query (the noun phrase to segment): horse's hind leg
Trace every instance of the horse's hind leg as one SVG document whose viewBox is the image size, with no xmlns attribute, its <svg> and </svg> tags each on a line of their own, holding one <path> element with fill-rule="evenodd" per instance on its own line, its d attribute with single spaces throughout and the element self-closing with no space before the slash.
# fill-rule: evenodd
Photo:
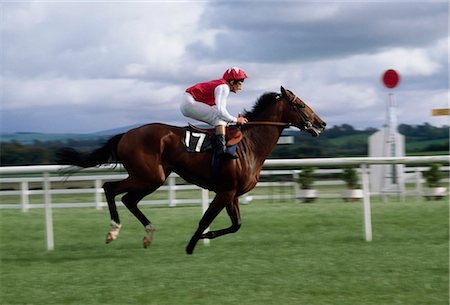
<svg viewBox="0 0 450 305">
<path fill-rule="evenodd" d="M 111 219 L 110 228 L 109 232 L 107 234 L 106 239 L 106 243 L 109 243 L 117 238 L 119 234 L 121 226 L 119 217 L 115 201 L 115 197 L 119 194 L 125 191 L 122 186 L 124 181 L 116 181 L 114 182 L 108 182 L 104 183 L 103 187 L 107 201 Z"/>
<path fill-rule="evenodd" d="M 131 191 L 122 197 L 122 201 L 129 210 L 142 224 L 145 228 L 146 234 L 144 237 L 143 242 L 144 248 L 148 248 L 153 240 L 153 234 L 155 229 L 150 221 L 142 212 L 137 206 L 138 202 L 144 197 L 152 191 L 143 191 L 139 192 Z"/>
</svg>

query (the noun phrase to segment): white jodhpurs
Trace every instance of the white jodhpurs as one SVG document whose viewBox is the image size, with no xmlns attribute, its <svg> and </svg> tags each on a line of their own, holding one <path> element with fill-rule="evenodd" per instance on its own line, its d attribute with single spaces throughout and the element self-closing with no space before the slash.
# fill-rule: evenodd
<svg viewBox="0 0 450 305">
<path fill-rule="evenodd" d="M 180 109 L 183 115 L 190 118 L 210 124 L 212 126 L 226 125 L 228 123 L 222 119 L 219 113 L 217 106 L 210 106 L 204 103 L 195 101 L 191 94 L 185 92 L 184 95 L 183 100 L 180 106 Z"/>
</svg>

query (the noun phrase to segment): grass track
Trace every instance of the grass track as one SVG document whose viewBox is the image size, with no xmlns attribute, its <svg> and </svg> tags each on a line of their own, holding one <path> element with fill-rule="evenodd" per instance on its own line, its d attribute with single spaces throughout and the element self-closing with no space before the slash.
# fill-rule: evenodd
<svg viewBox="0 0 450 305">
<path fill-rule="evenodd" d="M 184 249 L 200 217 L 200 207 L 157 208 L 144 206 L 144 211 L 157 226 L 154 244 L 147 250 L 142 248 L 143 227 L 125 210 L 120 209 L 123 226 L 119 239 L 108 245 L 103 244 L 108 224 L 108 211 L 88 208 L 54 209 L 55 251 L 45 252 L 45 229 L 43 209 L 34 209 L 24 214 L 18 210 L 1 210 L 1 269 L 0 304 L 31 304 L 35 305 L 68 304 L 86 305 L 133 304 L 206 304 L 261 304 L 353 304 L 406 304 L 411 305 L 448 304 L 449 270 L 448 202 L 436 202 L 372 204 L 374 240 L 370 243 L 363 241 L 361 204 L 322 200 L 314 204 L 255 202 L 242 208 L 243 227 L 238 233 L 210 241 L 212 246 L 206 247 L 200 242 L 192 256 L 185 255 Z M 227 215 L 219 215 L 212 228 L 228 226 Z"/>
</svg>

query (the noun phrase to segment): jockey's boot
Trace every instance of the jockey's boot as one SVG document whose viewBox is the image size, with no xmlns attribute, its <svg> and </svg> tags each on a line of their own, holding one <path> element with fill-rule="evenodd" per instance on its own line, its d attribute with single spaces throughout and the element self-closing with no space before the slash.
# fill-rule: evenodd
<svg viewBox="0 0 450 305">
<path fill-rule="evenodd" d="M 235 159 L 239 158 L 236 152 L 236 147 L 232 146 L 233 147 L 227 147 L 226 144 L 226 139 L 225 135 L 221 134 L 218 135 L 216 135 L 216 148 L 215 146 L 216 152 L 216 156 L 220 158 Z"/>
</svg>

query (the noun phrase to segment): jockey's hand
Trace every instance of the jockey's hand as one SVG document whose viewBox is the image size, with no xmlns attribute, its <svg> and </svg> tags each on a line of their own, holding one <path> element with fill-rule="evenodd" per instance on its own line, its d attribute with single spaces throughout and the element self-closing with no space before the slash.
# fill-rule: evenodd
<svg viewBox="0 0 450 305">
<path fill-rule="evenodd" d="M 237 124 L 239 125 L 243 125 L 247 123 L 248 121 L 247 119 L 240 114 L 239 114 L 237 118 Z"/>
</svg>

